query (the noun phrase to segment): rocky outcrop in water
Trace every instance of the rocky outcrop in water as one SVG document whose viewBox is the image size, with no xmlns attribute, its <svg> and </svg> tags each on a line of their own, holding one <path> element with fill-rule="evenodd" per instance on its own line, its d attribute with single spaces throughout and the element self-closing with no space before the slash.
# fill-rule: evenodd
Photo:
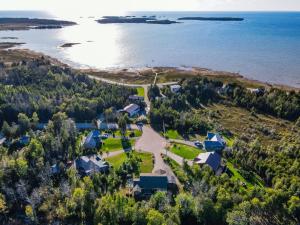
<svg viewBox="0 0 300 225">
<path fill-rule="evenodd" d="M 152 16 L 151 17 L 147 17 L 143 16 L 144 17 L 124 16 L 126 17 L 120 16 L 122 17 L 116 16 L 106 16 L 98 20 L 96 20 L 98 23 L 103 24 L 122 23 L 137 23 L 142 24 L 140 23 L 147 24 L 172 24 L 177 23 L 179 22 L 168 20 L 159 20 Z"/>
</svg>

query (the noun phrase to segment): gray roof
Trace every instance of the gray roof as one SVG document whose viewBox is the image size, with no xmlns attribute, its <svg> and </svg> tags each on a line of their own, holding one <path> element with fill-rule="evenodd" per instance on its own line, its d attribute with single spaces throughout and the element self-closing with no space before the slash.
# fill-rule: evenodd
<svg viewBox="0 0 300 225">
<path fill-rule="evenodd" d="M 136 104 L 131 104 L 129 105 L 125 107 L 124 106 L 124 111 L 128 112 L 130 114 L 134 113 L 135 111 L 139 110 L 140 107 Z"/>
<path fill-rule="evenodd" d="M 95 172 L 98 172 L 106 170 L 109 166 L 107 162 L 103 161 L 99 155 L 93 154 L 95 155 L 86 156 L 82 156 L 79 158 L 75 160 L 76 168 L 84 170 L 85 173 L 88 174 Z"/>
<path fill-rule="evenodd" d="M 206 152 L 204 153 L 200 153 L 195 159 L 195 163 L 198 164 L 206 164 L 208 165 L 216 172 L 219 167 L 221 163 L 221 157 L 218 153 L 214 152 Z"/>
</svg>

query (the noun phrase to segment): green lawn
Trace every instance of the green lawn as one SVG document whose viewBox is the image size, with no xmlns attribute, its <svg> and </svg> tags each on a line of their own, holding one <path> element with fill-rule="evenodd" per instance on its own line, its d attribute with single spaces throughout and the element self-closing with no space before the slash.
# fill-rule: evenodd
<svg viewBox="0 0 300 225">
<path fill-rule="evenodd" d="M 248 188 L 252 188 L 255 185 L 262 187 L 264 186 L 263 183 L 262 179 L 256 174 L 251 175 L 249 178 L 250 179 L 245 179 L 241 174 L 239 170 L 236 167 L 235 169 L 234 165 L 230 162 L 228 160 L 226 164 L 228 169 L 232 175 L 231 179 L 232 178 L 234 180 L 239 180 L 244 183 L 245 183 Z"/>
<path fill-rule="evenodd" d="M 170 139 L 181 139 L 182 141 L 183 137 L 177 132 L 179 131 L 173 130 L 167 130 L 165 136 Z"/>
<path fill-rule="evenodd" d="M 232 137 L 228 138 L 230 137 L 223 136 L 224 140 L 225 140 L 226 144 L 228 147 L 232 147 L 234 142 L 234 138 Z"/>
<path fill-rule="evenodd" d="M 135 135 L 133 136 L 136 137 L 140 137 L 142 135 L 142 131 L 140 130 L 126 130 L 126 136 L 129 137 L 129 136 L 133 131 Z M 118 129 L 115 133 L 115 135 L 120 137 L 121 135 L 120 129 L 119 131 Z"/>
<path fill-rule="evenodd" d="M 115 156 L 112 156 L 105 159 L 107 161 L 115 168 L 119 168 L 125 161 L 127 158 L 126 153 L 122 153 Z"/>
<path fill-rule="evenodd" d="M 139 152 L 135 152 L 134 150 L 133 154 L 134 154 L 141 158 L 142 161 L 140 165 L 141 173 L 151 173 L 153 169 L 154 165 L 153 164 L 152 154 L 151 153 Z M 106 158 L 106 162 L 107 160 L 114 168 L 118 168 L 124 163 L 127 158 L 127 157 L 126 153 L 121 153 L 121 154 L 114 156 L 113 156 Z"/>
<path fill-rule="evenodd" d="M 151 173 L 153 169 L 154 165 L 153 164 L 153 155 L 151 153 L 141 152 L 135 152 L 135 154 L 139 156 L 142 160 L 141 165 L 141 173 Z"/>
<path fill-rule="evenodd" d="M 203 151 L 195 147 L 192 147 L 187 145 L 176 143 L 172 143 L 171 147 L 169 149 L 171 152 L 184 158 L 185 159 L 194 159 L 199 153 L 203 152 Z"/>
<path fill-rule="evenodd" d="M 137 95 L 140 96 L 144 97 L 145 96 L 144 89 L 143 87 L 138 87 L 137 90 Z"/>
<path fill-rule="evenodd" d="M 110 151 L 110 152 L 119 150 L 126 149 L 134 145 L 135 141 L 134 139 L 129 139 L 129 140 L 125 142 L 123 141 L 119 138 L 111 138 L 110 136 L 110 138 L 103 140 L 103 144 L 104 143 L 101 148 L 101 150 L 105 152 L 106 151 Z"/>
</svg>

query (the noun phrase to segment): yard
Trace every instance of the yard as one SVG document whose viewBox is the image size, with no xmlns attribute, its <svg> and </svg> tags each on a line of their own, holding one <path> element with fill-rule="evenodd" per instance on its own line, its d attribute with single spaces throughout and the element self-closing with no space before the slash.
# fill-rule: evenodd
<svg viewBox="0 0 300 225">
<path fill-rule="evenodd" d="M 140 137 L 142 135 L 142 131 L 140 130 L 138 130 L 134 129 L 136 130 L 126 130 L 126 135 L 128 138 L 130 134 L 133 133 L 134 133 L 134 137 Z M 115 133 L 115 137 L 116 136 L 120 137 L 121 135 L 120 129 L 119 131 L 118 129 Z"/>
<path fill-rule="evenodd" d="M 133 154 L 134 154 L 141 158 L 142 162 L 141 161 L 140 167 L 141 173 L 151 173 L 153 169 L 154 165 L 153 164 L 153 158 L 151 153 L 141 152 L 135 152 L 134 150 Z M 118 168 L 124 163 L 127 158 L 127 157 L 126 153 L 121 153 L 121 154 L 114 156 L 106 158 L 106 162 L 107 160 L 114 168 Z"/>
<path fill-rule="evenodd" d="M 120 138 L 112 138 L 110 137 L 104 140 L 103 139 L 103 144 L 101 148 L 101 150 L 105 152 L 107 151 L 111 152 L 119 150 L 131 148 L 134 145 L 135 141 L 134 139 L 130 139 L 126 141 L 124 141 Z"/>
<path fill-rule="evenodd" d="M 140 96 L 144 97 L 145 96 L 144 89 L 143 87 L 138 87 L 137 90 L 137 95 Z"/>
<path fill-rule="evenodd" d="M 190 160 L 195 158 L 199 153 L 203 152 L 203 151 L 195 147 L 193 147 L 183 144 L 176 143 L 172 143 L 169 149 L 171 152 L 184 158 Z"/>
<path fill-rule="evenodd" d="M 179 131 L 173 130 L 167 130 L 165 136 L 166 138 L 171 139 L 178 139 L 183 140 L 183 137 L 177 132 Z"/>
</svg>

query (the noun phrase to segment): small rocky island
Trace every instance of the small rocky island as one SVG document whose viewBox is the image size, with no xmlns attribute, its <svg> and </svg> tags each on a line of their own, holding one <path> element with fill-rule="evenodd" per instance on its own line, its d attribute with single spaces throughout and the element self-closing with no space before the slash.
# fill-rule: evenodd
<svg viewBox="0 0 300 225">
<path fill-rule="evenodd" d="M 64 44 L 59 47 L 64 48 L 72 47 L 73 45 L 77 45 L 81 43 L 66 43 Z"/>
<path fill-rule="evenodd" d="M 244 19 L 245 18 L 229 17 L 180 17 L 182 18 L 178 18 L 178 20 L 191 20 L 208 21 L 243 21 Z"/>
<path fill-rule="evenodd" d="M 74 22 L 61 20 L 47 19 L 41 19 L 33 18 L 35 19 L 27 18 L 0 18 L 0 30 L 18 30 L 39 29 L 55 29 L 62 28 L 66 26 L 76 25 L 76 23 Z"/>
<path fill-rule="evenodd" d="M 159 20 L 152 16 L 151 17 L 147 17 L 143 16 L 144 17 L 125 16 L 105 16 L 100 19 L 96 20 L 98 23 L 103 24 L 122 23 L 140 23 L 147 24 L 172 24 L 177 23 L 179 22 L 169 20 L 167 19 L 163 20 Z"/>
</svg>

